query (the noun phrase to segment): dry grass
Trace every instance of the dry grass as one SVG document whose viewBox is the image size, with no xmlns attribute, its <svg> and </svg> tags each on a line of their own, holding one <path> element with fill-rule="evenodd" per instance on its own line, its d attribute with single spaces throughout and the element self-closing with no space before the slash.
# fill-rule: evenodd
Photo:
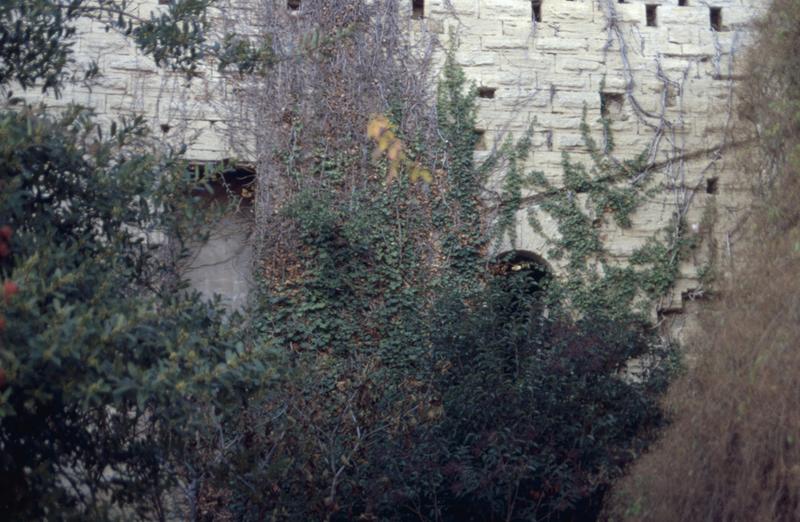
<svg viewBox="0 0 800 522">
<path fill-rule="evenodd" d="M 706 311 L 703 332 L 692 341 L 688 349 L 697 355 L 697 364 L 672 387 L 667 403 L 675 421 L 650 453 L 641 459 L 616 489 L 607 515 L 610 520 L 654 521 L 800 521 L 800 167 L 800 117 L 798 111 L 800 76 L 800 2 L 796 0 L 774 0 L 771 12 L 758 26 L 758 40 L 747 66 L 749 79 L 740 87 L 740 125 L 737 131 L 755 140 L 755 147 L 741 154 L 748 158 L 746 174 L 756 182 L 754 204 L 743 251 L 738 254 L 739 264 L 720 290 L 721 298 Z"/>
<path fill-rule="evenodd" d="M 674 386 L 668 402 L 676 419 L 658 446 L 641 460 L 619 489 L 617 515 L 626 520 L 679 521 L 724 520 L 759 521 L 800 520 L 800 256 L 788 234 L 782 238 L 773 238 L 753 247 L 749 264 L 737 272 L 730 289 L 705 319 L 704 334 L 692 348 L 699 353 L 697 366 Z"/>
</svg>

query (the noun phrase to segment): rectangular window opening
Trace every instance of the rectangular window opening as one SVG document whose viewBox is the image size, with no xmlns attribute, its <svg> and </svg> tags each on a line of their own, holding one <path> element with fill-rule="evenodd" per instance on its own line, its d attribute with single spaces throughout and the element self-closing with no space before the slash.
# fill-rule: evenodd
<svg viewBox="0 0 800 522">
<path fill-rule="evenodd" d="M 657 27 L 657 11 L 658 5 L 654 5 L 650 4 L 651 5 L 646 5 L 646 25 L 649 27 Z"/>
<path fill-rule="evenodd" d="M 531 0 L 532 12 L 532 20 L 536 22 L 542 22 L 542 11 L 541 9 L 543 0 Z"/>
<path fill-rule="evenodd" d="M 717 194 L 718 190 L 718 178 L 714 177 L 706 179 L 706 194 Z"/>
<path fill-rule="evenodd" d="M 710 23 L 711 29 L 718 32 L 723 30 L 722 17 L 722 8 L 718 7 L 710 7 Z"/>
<path fill-rule="evenodd" d="M 678 6 L 683 7 L 685 7 L 689 5 L 688 2 L 688 0 L 679 0 L 678 2 Z"/>
<path fill-rule="evenodd" d="M 601 104 L 601 116 L 604 118 L 614 118 L 620 116 L 623 110 L 625 96 L 624 93 L 612 92 L 600 92 Z"/>
<path fill-rule="evenodd" d="M 287 0 L 287 8 L 292 11 L 296 11 L 300 9 L 301 0 Z"/>
<path fill-rule="evenodd" d="M 412 19 L 424 19 L 424 0 L 412 0 Z"/>
<path fill-rule="evenodd" d="M 494 99 L 497 88 L 491 87 L 478 87 L 478 97 L 483 98 L 490 99 Z"/>
</svg>

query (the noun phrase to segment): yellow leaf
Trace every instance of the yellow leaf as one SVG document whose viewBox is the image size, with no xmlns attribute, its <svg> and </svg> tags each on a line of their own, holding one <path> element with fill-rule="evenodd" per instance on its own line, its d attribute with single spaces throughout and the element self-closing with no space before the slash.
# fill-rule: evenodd
<svg viewBox="0 0 800 522">
<path fill-rule="evenodd" d="M 396 138 L 394 134 L 391 130 L 387 130 L 381 134 L 378 140 L 378 149 L 382 152 L 386 151 L 390 145 L 396 141 Z"/>
<path fill-rule="evenodd" d="M 367 134 L 370 139 L 376 140 L 386 131 L 390 129 L 390 123 L 386 117 L 382 115 L 377 115 L 372 118 L 368 123 Z"/>
<path fill-rule="evenodd" d="M 396 140 L 391 143 L 388 149 L 387 156 L 390 161 L 398 161 L 402 159 L 404 155 L 402 151 L 403 145 L 400 140 Z"/>
<path fill-rule="evenodd" d="M 427 183 L 432 183 L 432 176 L 429 170 L 416 165 L 412 170 L 410 174 L 410 180 L 414 183 L 421 179 Z"/>
</svg>

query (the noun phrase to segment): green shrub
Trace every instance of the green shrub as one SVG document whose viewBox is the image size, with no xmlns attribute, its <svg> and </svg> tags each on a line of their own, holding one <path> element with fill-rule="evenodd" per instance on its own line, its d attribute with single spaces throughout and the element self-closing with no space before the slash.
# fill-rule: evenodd
<svg viewBox="0 0 800 522">
<path fill-rule="evenodd" d="M 144 137 L 140 120 L 114 128 L 106 139 L 86 112 L 74 108 L 58 119 L 28 107 L 0 113 L 0 184 L 0 219 L 4 232 L 1 272 L 5 290 L 0 307 L 0 449 L 0 509 L 12 520 L 106 519 L 116 510 L 163 513 L 162 494 L 175 484 L 176 471 L 201 466 L 195 446 L 209 427 L 207 416 L 260 383 L 242 343 L 237 343 L 219 308 L 182 287 L 165 247 L 147 239 L 156 233 L 175 238 L 197 233 L 189 190 L 196 185 L 180 161 L 140 153 L 135 144 Z"/>
</svg>

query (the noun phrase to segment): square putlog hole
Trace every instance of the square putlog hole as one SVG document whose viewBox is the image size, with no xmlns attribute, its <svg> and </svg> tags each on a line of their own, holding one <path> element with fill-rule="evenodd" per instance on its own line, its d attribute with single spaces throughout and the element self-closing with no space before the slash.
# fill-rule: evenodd
<svg viewBox="0 0 800 522">
<path fill-rule="evenodd" d="M 657 13 L 658 5 L 654 5 L 650 4 L 651 5 L 646 5 L 646 25 L 649 27 L 657 27 L 658 20 L 657 19 Z"/>
<path fill-rule="evenodd" d="M 301 0 L 287 0 L 287 8 L 291 11 L 295 11 L 299 10 L 301 4 Z"/>
<path fill-rule="evenodd" d="M 601 116 L 604 118 L 612 118 L 610 119 L 618 118 L 622 115 L 624 106 L 625 94 L 616 92 L 600 92 L 601 110 Z"/>
<path fill-rule="evenodd" d="M 489 150 L 486 141 L 486 131 L 481 129 L 475 129 L 473 132 L 475 141 L 475 145 L 474 147 L 476 151 L 484 151 Z"/>
<path fill-rule="evenodd" d="M 710 7 L 710 26 L 712 30 L 718 32 L 723 31 L 723 27 L 722 8 L 718 7 Z"/>
<path fill-rule="evenodd" d="M 498 88 L 490 87 L 478 87 L 478 98 L 491 99 L 495 98 L 495 94 Z"/>
<path fill-rule="evenodd" d="M 412 0 L 412 19 L 424 19 L 424 0 Z"/>
<path fill-rule="evenodd" d="M 717 177 L 713 177 L 706 180 L 706 194 L 717 194 L 719 189 L 719 181 Z"/>
</svg>

